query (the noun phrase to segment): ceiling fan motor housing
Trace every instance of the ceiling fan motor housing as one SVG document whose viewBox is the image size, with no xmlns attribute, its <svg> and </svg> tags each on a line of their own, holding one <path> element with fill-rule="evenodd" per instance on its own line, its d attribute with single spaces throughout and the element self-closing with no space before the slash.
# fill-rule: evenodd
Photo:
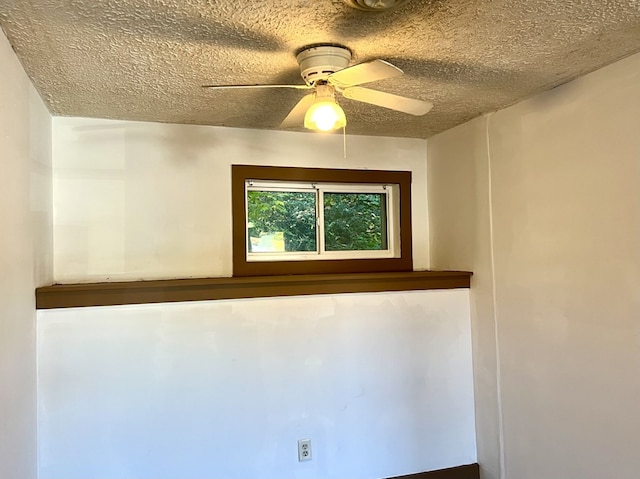
<svg viewBox="0 0 640 479">
<path fill-rule="evenodd" d="M 305 49 L 296 56 L 301 70 L 301 76 L 308 85 L 313 85 L 319 80 L 326 80 L 330 74 L 345 68 L 349 65 L 351 58 L 351 53 L 348 49 L 335 46 L 318 46 Z"/>
</svg>

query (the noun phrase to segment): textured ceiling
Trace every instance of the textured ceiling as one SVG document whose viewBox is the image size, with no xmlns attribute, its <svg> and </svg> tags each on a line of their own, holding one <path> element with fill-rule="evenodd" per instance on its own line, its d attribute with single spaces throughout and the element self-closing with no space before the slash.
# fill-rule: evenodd
<svg viewBox="0 0 640 479">
<path fill-rule="evenodd" d="M 53 114 L 267 129 L 275 129 L 304 92 L 293 90 L 234 90 L 214 91 L 200 88 L 204 84 L 302 83 L 295 55 L 305 45 L 324 43 L 343 44 L 352 50 L 355 63 L 381 57 L 406 71 L 403 77 L 366 84 L 371 88 L 431 101 L 436 105 L 427 116 L 416 117 L 345 99 L 340 100 L 348 119 L 347 133 L 424 138 L 562 83 L 640 50 L 640 0 L 414 0 L 392 11 L 369 13 L 349 8 L 340 0 L 291 0 L 269 1 L 241 0 L 1 0 L 0 23 L 28 73 Z"/>
</svg>

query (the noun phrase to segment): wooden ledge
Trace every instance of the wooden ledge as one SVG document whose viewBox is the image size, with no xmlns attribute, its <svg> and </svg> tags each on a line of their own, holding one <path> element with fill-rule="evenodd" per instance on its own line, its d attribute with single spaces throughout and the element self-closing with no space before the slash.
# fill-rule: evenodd
<svg viewBox="0 0 640 479">
<path fill-rule="evenodd" d="M 191 279 L 163 280 L 74 284 L 59 284 L 36 289 L 36 309 L 43 309 L 171 302 L 267 297 L 303 295 L 416 290 L 469 288 L 471 272 L 434 271 L 406 272 L 270 276 Z"/>
</svg>

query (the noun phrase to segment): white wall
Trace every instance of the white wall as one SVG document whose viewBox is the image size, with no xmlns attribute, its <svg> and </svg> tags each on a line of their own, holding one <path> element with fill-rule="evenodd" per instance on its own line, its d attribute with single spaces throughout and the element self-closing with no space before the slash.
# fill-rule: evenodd
<svg viewBox="0 0 640 479">
<path fill-rule="evenodd" d="M 301 297 L 84 309 L 40 312 L 39 326 L 40 479 L 197 478 L 379 478 L 460 465 L 476 461 L 468 290 L 448 291 Z M 413 173 L 412 193 L 414 269 L 429 267 L 425 140 L 347 137 L 348 159 L 343 159 L 342 136 L 57 117 L 53 122 L 55 279 L 60 282 L 72 282 L 232 275 L 231 242 L 230 165 L 239 164 L 409 170 Z M 311 437 L 315 457 L 310 463 L 297 463 L 296 440 Z"/>
<path fill-rule="evenodd" d="M 500 472 L 500 420 L 497 367 L 496 332 L 494 314 L 489 191 L 487 149 L 482 147 L 486 139 L 485 118 L 479 118 L 431 138 L 428 144 L 428 184 L 430 207 L 431 237 L 430 243 L 433 268 L 474 271 L 470 294 L 473 325 L 472 331 L 476 416 L 477 451 L 483 478 L 498 479 Z"/>
<path fill-rule="evenodd" d="M 473 268 L 472 313 L 479 460 L 485 477 L 501 477 L 510 479 L 559 478 L 567 479 L 640 478 L 640 230 L 640 55 L 635 55 L 563 86 L 428 140 L 432 262 L 435 268 Z"/>
<path fill-rule="evenodd" d="M 476 462 L 468 290 L 353 294 L 40 311 L 39 315 L 40 479 L 263 479 L 300 478 L 348 479 L 388 477 Z M 297 461 L 297 439 L 312 439 L 313 460 L 303 463 Z"/>
<path fill-rule="evenodd" d="M 232 276 L 230 186 L 231 164 L 408 170 L 413 171 L 413 237 L 414 269 L 428 269 L 428 228 L 426 186 L 425 140 L 352 136 L 347 137 L 348 159 L 343 158 L 343 140 L 341 135 L 263 131 L 187 125 L 160 124 L 75 118 L 55 118 L 53 125 L 55 228 L 55 279 L 60 282 L 149 279 L 183 277 Z"/>
<path fill-rule="evenodd" d="M 0 477 L 28 479 L 36 477 L 36 391 L 35 310 L 34 287 L 52 282 L 51 209 L 51 123 L 50 116 L 14 54 L 4 34 L 0 31 L 0 134 Z"/>
</svg>

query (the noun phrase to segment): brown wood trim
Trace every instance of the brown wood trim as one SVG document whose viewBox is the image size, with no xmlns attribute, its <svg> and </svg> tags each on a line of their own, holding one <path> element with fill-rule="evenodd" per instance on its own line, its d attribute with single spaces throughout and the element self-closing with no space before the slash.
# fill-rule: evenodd
<svg viewBox="0 0 640 479">
<path fill-rule="evenodd" d="M 233 276 L 328 274 L 368 272 L 386 272 L 409 271 L 413 270 L 412 249 L 411 200 L 411 171 L 359 170 L 307 168 L 238 165 L 232 165 L 232 192 Z M 401 254 L 400 258 L 380 259 L 292 261 L 246 262 L 246 224 L 245 183 L 246 179 L 266 180 L 359 183 L 389 183 L 398 184 L 400 189 L 400 234 Z"/>
<path fill-rule="evenodd" d="M 475 464 L 466 465 L 433 471 L 394 477 L 388 479 L 480 479 L 479 466 L 476 462 Z"/>
<path fill-rule="evenodd" d="M 36 309 L 45 309 L 92 306 L 102 306 L 208 300 L 324 294 L 466 288 L 470 286 L 471 272 L 431 271 L 411 272 L 333 274 L 321 275 L 296 275 L 165 280 L 53 285 L 36 289 Z"/>
</svg>

